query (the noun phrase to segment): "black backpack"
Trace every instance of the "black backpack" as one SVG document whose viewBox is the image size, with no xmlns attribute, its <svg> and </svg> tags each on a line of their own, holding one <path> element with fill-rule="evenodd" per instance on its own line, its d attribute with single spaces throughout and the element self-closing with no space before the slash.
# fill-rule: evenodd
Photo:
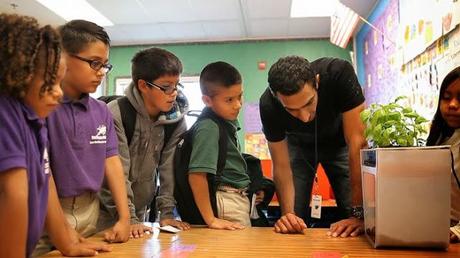
<svg viewBox="0 0 460 258">
<path fill-rule="evenodd" d="M 174 172 L 175 180 L 174 195 L 176 202 L 176 206 L 182 220 L 195 225 L 206 225 L 196 204 L 188 180 L 189 163 L 193 145 L 193 136 L 197 123 L 195 123 L 191 128 L 182 134 L 176 147 L 174 159 Z M 211 119 L 219 126 L 219 150 L 216 175 L 207 173 L 208 184 L 212 207 L 214 215 L 217 216 L 217 207 L 215 194 L 219 180 L 225 165 L 227 152 L 227 145 L 226 126 L 224 121 L 209 110 L 206 110 L 198 116 L 197 122 L 203 119 Z"/>
<path fill-rule="evenodd" d="M 124 128 L 128 146 L 130 145 L 134 132 L 136 123 L 137 113 L 134 107 L 126 96 L 116 95 L 112 95 L 108 96 L 102 96 L 97 99 L 100 100 L 107 104 L 115 100 L 117 101 L 119 106 L 123 127 Z M 163 148 L 165 147 L 179 123 L 174 123 L 170 124 L 164 124 L 164 143 Z M 156 218 L 156 198 L 154 198 L 150 204 L 149 221 L 154 222 Z M 158 185 L 154 192 L 156 197 L 159 191 Z"/>
<path fill-rule="evenodd" d="M 250 154 L 242 153 L 243 157 L 247 165 L 247 172 L 250 178 L 251 182 L 248 191 L 248 196 L 251 200 L 253 194 L 260 190 L 264 190 L 264 197 L 263 201 L 256 206 L 257 212 L 260 218 L 256 219 L 251 219 L 251 225 L 254 227 L 267 227 L 271 226 L 269 221 L 265 214 L 264 214 L 263 210 L 268 210 L 269 203 L 270 203 L 274 195 L 275 191 L 275 186 L 274 182 L 270 179 L 263 176 L 263 173 L 260 159 Z"/>
<path fill-rule="evenodd" d="M 192 151 L 194 131 L 196 127 L 196 122 L 190 129 L 182 134 L 175 150 L 174 165 L 175 182 L 174 193 L 177 208 L 182 220 L 194 225 L 206 225 L 196 204 L 188 180 L 188 176 L 190 157 Z M 260 190 L 265 190 L 265 197 L 263 202 L 257 206 L 258 213 L 260 218 L 256 220 L 251 220 L 252 226 L 269 226 L 268 221 L 261 209 L 266 209 L 273 196 L 275 189 L 273 181 L 263 176 L 260 159 L 248 154 L 243 153 L 243 157 L 247 164 L 248 174 L 251 180 L 248 192 L 250 199 L 254 193 Z M 227 146 L 228 140 L 227 135 L 228 125 L 223 119 L 217 116 L 212 111 L 204 109 L 197 121 L 208 118 L 213 120 L 219 126 L 219 149 L 216 175 L 211 174 L 207 174 L 209 195 L 214 215 L 217 217 L 216 191 L 225 165 L 227 152 Z"/>
</svg>

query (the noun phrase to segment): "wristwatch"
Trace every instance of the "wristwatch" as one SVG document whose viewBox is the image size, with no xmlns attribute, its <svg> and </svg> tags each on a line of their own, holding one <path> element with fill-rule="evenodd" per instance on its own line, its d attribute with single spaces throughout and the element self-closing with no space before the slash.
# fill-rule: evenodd
<svg viewBox="0 0 460 258">
<path fill-rule="evenodd" d="M 361 206 L 353 206 L 351 209 L 351 216 L 355 218 L 362 219 L 364 218 L 364 214 L 363 207 Z"/>
</svg>

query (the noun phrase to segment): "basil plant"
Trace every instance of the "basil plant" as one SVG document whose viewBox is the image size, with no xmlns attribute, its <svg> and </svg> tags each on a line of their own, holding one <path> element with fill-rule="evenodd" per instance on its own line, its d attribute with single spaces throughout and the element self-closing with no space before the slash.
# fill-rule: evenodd
<svg viewBox="0 0 460 258">
<path fill-rule="evenodd" d="M 394 102 L 389 103 L 385 105 L 376 104 L 372 104 L 359 115 L 366 127 L 365 132 L 365 136 L 369 143 L 369 146 L 374 148 L 381 147 L 391 147 L 424 146 L 426 141 L 421 136 L 427 133 L 426 126 L 425 126 L 428 120 L 418 114 L 411 107 L 404 107 L 397 102 L 407 97 L 401 96 L 396 98 Z"/>
</svg>

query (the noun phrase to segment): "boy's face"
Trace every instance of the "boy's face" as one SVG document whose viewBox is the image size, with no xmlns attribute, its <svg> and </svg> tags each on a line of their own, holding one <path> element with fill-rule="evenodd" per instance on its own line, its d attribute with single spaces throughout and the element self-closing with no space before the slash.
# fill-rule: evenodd
<svg viewBox="0 0 460 258">
<path fill-rule="evenodd" d="M 276 96 L 283 106 L 288 113 L 305 123 L 311 121 L 315 118 L 317 105 L 318 101 L 318 96 L 316 88 L 309 84 L 305 84 L 303 88 L 297 93 L 293 95 L 287 96 L 283 95 L 278 92 L 277 91 Z"/>
<path fill-rule="evenodd" d="M 179 75 L 165 75 L 153 80 L 155 81 L 138 80 L 138 88 L 141 93 L 143 97 L 145 107 L 150 116 L 156 117 L 160 112 L 167 112 L 171 110 L 175 102 L 177 96 L 177 86 L 179 82 Z M 175 88 L 176 90 L 170 91 Z"/>
<path fill-rule="evenodd" d="M 65 53 L 67 64 L 67 71 L 63 83 L 63 89 L 65 94 L 74 99 L 78 99 L 83 93 L 94 93 L 99 85 L 100 85 L 106 74 L 107 69 L 103 67 L 97 70 L 91 67 L 90 62 L 98 61 L 105 65 L 108 64 L 109 51 L 109 47 L 99 40 L 88 44 L 84 50 L 76 54 Z M 81 60 L 85 59 L 89 61 Z"/>
<path fill-rule="evenodd" d="M 56 109 L 63 94 L 60 84 L 64 76 L 66 69 L 66 65 L 65 60 L 62 56 L 61 58 L 58 71 L 55 83 L 52 85 L 52 89 L 49 91 L 45 91 L 40 97 L 40 91 L 44 83 L 44 76 L 45 70 L 42 68 L 38 68 L 30 82 L 28 89 L 25 96 L 23 100 L 26 105 L 33 109 L 39 118 L 46 118 L 50 113 Z"/>
<path fill-rule="evenodd" d="M 207 107 L 210 107 L 217 115 L 226 120 L 236 120 L 238 116 L 240 110 L 242 106 L 242 102 L 243 92 L 242 84 L 235 84 L 228 88 L 224 87 L 217 87 L 214 92 L 214 96 L 203 96 L 203 100 Z"/>
</svg>

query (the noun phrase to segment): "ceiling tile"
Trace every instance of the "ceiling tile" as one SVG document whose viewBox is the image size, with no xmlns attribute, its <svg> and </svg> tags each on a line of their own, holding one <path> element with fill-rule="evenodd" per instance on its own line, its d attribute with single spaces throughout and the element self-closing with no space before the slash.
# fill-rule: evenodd
<svg viewBox="0 0 460 258">
<path fill-rule="evenodd" d="M 210 22 L 203 22 L 202 25 L 207 38 L 212 39 L 212 38 L 225 39 L 243 38 L 245 37 L 243 32 L 242 31 L 240 22 L 236 20 L 232 21 Z"/>
<path fill-rule="evenodd" d="M 162 29 L 164 30 L 166 35 L 170 38 L 174 40 L 182 40 L 189 39 L 193 41 L 194 40 L 198 40 L 205 39 L 206 37 L 203 27 L 200 22 L 188 22 L 186 23 L 169 23 L 161 24 Z"/>
<path fill-rule="evenodd" d="M 120 41 L 124 44 L 136 44 L 137 41 L 139 44 L 152 42 L 165 41 L 172 40 L 167 35 L 162 26 L 158 24 L 144 24 L 140 25 L 119 25 L 115 27 L 109 27 L 105 28 L 111 39 L 114 45 L 120 45 Z"/>
<path fill-rule="evenodd" d="M 44 25 L 49 24 L 56 26 L 64 24 L 65 20 L 39 3 L 35 1 L 29 0 L 10 0 L 12 1 L 4 0 L 0 0 L 0 12 L 11 13 L 17 13 L 22 15 L 33 16 L 38 20 L 40 24 Z M 13 3 L 17 5 L 15 9 L 10 5 Z"/>
<path fill-rule="evenodd" d="M 211 0 L 190 0 L 193 9 L 196 16 L 197 20 L 203 21 L 216 20 L 231 20 L 240 19 L 241 15 L 240 7 L 237 0 L 219 0 L 215 1 Z"/>
<path fill-rule="evenodd" d="M 258 38 L 260 37 L 265 38 L 263 37 L 271 38 L 275 37 L 276 38 L 284 37 L 287 35 L 288 23 L 288 19 L 262 19 L 260 20 L 252 20 L 250 23 L 250 33 L 249 37 L 254 37 Z"/>
<path fill-rule="evenodd" d="M 288 36 L 294 37 L 317 38 L 328 38 L 330 33 L 330 17 L 313 17 L 311 18 L 293 18 L 289 19 L 288 30 Z"/>
<path fill-rule="evenodd" d="M 116 26 L 106 27 L 112 39 L 113 45 L 130 44 L 149 44 L 175 42 L 211 41 L 228 40 L 244 40 L 250 38 L 278 38 L 295 37 L 328 38 L 330 29 L 330 23 L 329 18 L 305 18 L 293 19 L 289 17 L 291 0 L 129 0 L 88 0 L 92 5 L 113 22 Z M 15 12 L 19 14 L 33 16 L 42 24 L 49 24 L 56 26 L 64 24 L 64 20 L 34 0 L 0 0 L 0 12 Z M 375 6 L 378 0 L 340 0 L 345 4 L 362 16 L 366 18 Z M 10 4 L 15 2 L 18 6 L 14 11 Z"/>
<path fill-rule="evenodd" d="M 245 0 L 244 3 L 247 8 L 247 12 L 248 18 L 252 19 L 267 18 L 290 18 L 290 10 L 291 0 L 278 1 L 280 0 Z"/>
<path fill-rule="evenodd" d="M 198 20 L 198 16 L 194 11 L 190 4 L 190 1 L 186 0 L 136 0 L 139 4 L 143 6 L 148 13 L 150 18 L 150 22 L 166 23 L 173 22 L 171 23 L 183 22 L 187 22 L 194 21 Z"/>
<path fill-rule="evenodd" d="M 116 25 L 123 24 L 134 24 L 151 23 L 154 18 L 150 16 L 149 12 L 145 9 L 141 5 L 140 1 L 134 1 L 112 0 L 88 0 L 88 2 L 96 8 L 100 12 L 110 20 Z M 116 6 L 116 8 L 113 7 Z"/>
</svg>

